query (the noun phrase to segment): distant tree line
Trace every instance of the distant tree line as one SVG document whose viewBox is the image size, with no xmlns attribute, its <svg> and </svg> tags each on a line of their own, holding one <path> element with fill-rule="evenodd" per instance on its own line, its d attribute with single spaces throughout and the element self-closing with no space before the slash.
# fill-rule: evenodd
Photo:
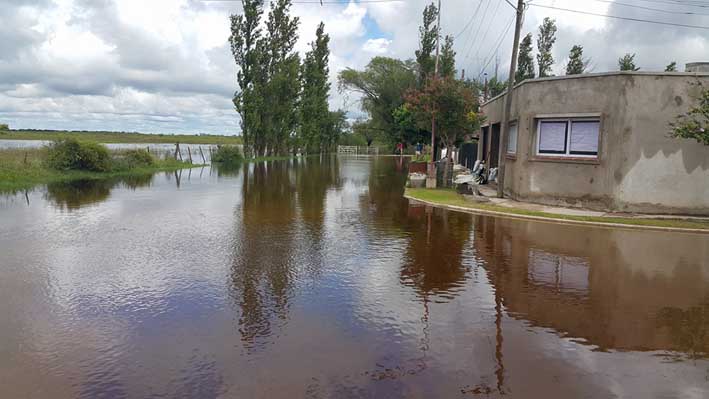
<svg viewBox="0 0 709 399">
<path fill-rule="evenodd" d="M 341 111 L 330 112 L 328 105 L 330 85 L 328 81 L 329 39 L 322 21 L 317 27 L 315 40 L 302 61 L 294 46 L 298 38 L 299 18 L 290 16 L 291 0 L 277 0 L 270 3 L 270 9 L 264 22 L 264 0 L 243 0 L 243 14 L 231 15 L 231 51 L 238 68 L 237 79 L 239 90 L 234 94 L 233 103 L 241 118 L 241 127 L 245 150 L 255 156 L 285 155 L 292 152 L 321 153 L 332 150 L 346 124 L 345 112 Z"/>
</svg>

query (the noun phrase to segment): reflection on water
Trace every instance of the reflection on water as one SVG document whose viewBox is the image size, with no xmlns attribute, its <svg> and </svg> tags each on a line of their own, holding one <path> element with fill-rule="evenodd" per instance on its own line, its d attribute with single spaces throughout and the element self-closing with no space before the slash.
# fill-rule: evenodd
<svg viewBox="0 0 709 399">
<path fill-rule="evenodd" d="M 141 187 L 146 187 L 150 185 L 153 178 L 153 174 L 144 174 L 117 178 L 105 179 L 96 179 L 76 180 L 65 182 L 51 183 L 46 186 L 46 192 L 45 199 L 51 202 L 60 208 L 68 210 L 75 210 L 87 205 L 104 201 L 109 197 L 112 189 L 116 187 L 123 187 L 134 190 Z"/>
<path fill-rule="evenodd" d="M 502 219 L 478 218 L 476 223 L 478 236 L 484 239 L 477 241 L 478 254 L 486 260 L 486 268 L 493 284 L 503 297 L 509 313 L 539 326 L 550 327 L 562 334 L 604 350 L 664 350 L 684 352 L 694 357 L 709 356 L 709 319 L 706 312 L 706 300 L 709 296 L 709 249 L 706 236 L 603 229 L 589 229 L 544 223 L 522 224 Z"/>
<path fill-rule="evenodd" d="M 407 160 L 400 158 L 336 158 L 324 157 L 242 165 L 234 169 L 197 169 L 131 179 L 53 184 L 42 190 L 0 199 L 0 312 L 4 317 L 0 332 L 0 397 L 300 397 L 312 398 L 408 397 L 707 397 L 709 388 L 709 236 L 569 226 L 453 213 L 407 202 L 403 196 Z"/>
</svg>

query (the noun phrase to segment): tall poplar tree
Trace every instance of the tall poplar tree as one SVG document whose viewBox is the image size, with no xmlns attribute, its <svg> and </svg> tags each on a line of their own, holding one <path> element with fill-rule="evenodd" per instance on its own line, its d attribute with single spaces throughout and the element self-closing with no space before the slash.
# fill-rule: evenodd
<svg viewBox="0 0 709 399">
<path fill-rule="evenodd" d="M 291 0 L 278 0 L 271 3 L 271 9 L 266 23 L 267 33 L 265 46 L 268 50 L 268 59 L 266 63 L 268 71 L 268 87 L 266 95 L 267 105 L 264 110 L 263 119 L 266 125 L 266 134 L 263 141 L 258 149 L 261 155 L 285 155 L 289 150 L 288 145 L 295 134 L 298 121 L 298 102 L 300 91 L 300 57 L 294 50 L 294 46 L 298 38 L 297 31 L 300 18 L 289 16 Z"/>
<path fill-rule="evenodd" d="M 262 110 L 262 85 L 264 72 L 261 63 L 263 57 L 262 34 L 259 23 L 263 13 L 263 0 L 243 0 L 243 15 L 230 15 L 231 27 L 230 46 L 235 62 L 239 69 L 237 73 L 237 82 L 240 88 L 234 93 L 233 102 L 241 118 L 242 135 L 246 152 L 252 151 L 256 138 L 261 134 L 259 122 Z"/>
<path fill-rule="evenodd" d="M 303 88 L 300 110 L 301 124 L 300 128 L 299 143 L 307 153 L 323 152 L 331 149 L 333 142 L 331 137 L 335 132 L 331 125 L 342 122 L 330 114 L 328 107 L 330 84 L 328 80 L 329 72 L 328 62 L 329 58 L 329 36 L 324 31 L 324 25 L 321 21 L 317 29 L 315 41 L 311 43 L 311 50 L 306 53 L 301 73 Z"/>
<path fill-rule="evenodd" d="M 518 83 L 527 79 L 532 79 L 535 77 L 534 62 L 532 55 L 532 33 L 528 33 L 521 42 L 519 50 L 517 71 L 515 75 L 515 82 Z"/>
<path fill-rule="evenodd" d="M 579 45 L 574 45 L 570 51 L 569 60 L 566 67 L 566 75 L 570 75 L 583 74 L 586 70 L 588 62 L 583 59 L 583 47 Z"/>
<path fill-rule="evenodd" d="M 551 68 L 554 63 L 554 59 L 551 51 L 556 39 L 555 35 L 557 31 L 555 20 L 546 17 L 539 29 L 537 44 L 538 53 L 536 57 L 539 71 L 539 77 L 546 77 L 551 76 Z"/>
<path fill-rule="evenodd" d="M 419 28 L 419 49 L 415 51 L 415 56 L 418 67 L 418 81 L 421 86 L 427 78 L 433 74 L 435 66 L 434 52 L 436 47 L 436 41 L 438 37 L 438 29 L 436 21 L 438 14 L 438 9 L 432 2 L 423 10 L 423 23 Z"/>
<path fill-rule="evenodd" d="M 626 53 L 623 57 L 618 60 L 618 63 L 620 71 L 638 71 L 641 69 L 638 67 L 636 67 L 635 60 L 635 54 Z"/>
<path fill-rule="evenodd" d="M 453 37 L 449 35 L 446 35 L 441 51 L 439 63 L 439 68 L 440 76 L 445 77 L 454 77 L 456 72 L 455 65 L 455 57 L 456 53 L 453 48 Z"/>
</svg>

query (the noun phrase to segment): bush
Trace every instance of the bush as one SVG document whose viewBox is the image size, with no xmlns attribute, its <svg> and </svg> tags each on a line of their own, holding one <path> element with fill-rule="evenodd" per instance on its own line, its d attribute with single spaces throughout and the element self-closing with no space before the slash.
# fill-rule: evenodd
<svg viewBox="0 0 709 399">
<path fill-rule="evenodd" d="M 235 164 L 243 162 L 243 156 L 240 149 L 237 146 L 223 145 L 218 147 L 217 151 L 213 154 L 212 158 L 212 162 L 228 164 Z"/>
<path fill-rule="evenodd" d="M 81 142 L 75 139 L 68 138 L 58 140 L 49 145 L 47 149 L 47 156 L 45 161 L 48 167 L 59 170 L 80 170 L 102 172 L 111 170 L 111 159 L 108 149 L 103 145 L 91 142 Z"/>
<path fill-rule="evenodd" d="M 155 159 L 148 151 L 140 149 L 134 149 L 132 150 L 128 150 L 122 151 L 115 156 L 113 160 L 113 168 L 119 170 L 124 170 L 154 166 L 156 162 Z"/>
<path fill-rule="evenodd" d="M 9 132 L 9 125 L 7 124 L 0 124 L 0 134 L 7 134 L 5 133 Z"/>
</svg>

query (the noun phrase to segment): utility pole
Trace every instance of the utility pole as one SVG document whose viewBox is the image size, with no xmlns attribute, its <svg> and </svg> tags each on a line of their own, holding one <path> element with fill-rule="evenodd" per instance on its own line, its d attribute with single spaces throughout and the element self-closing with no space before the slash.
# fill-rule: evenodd
<svg viewBox="0 0 709 399">
<path fill-rule="evenodd" d="M 514 87 L 514 83 L 516 71 L 520 36 L 523 20 L 523 16 L 525 5 L 523 0 L 518 0 L 516 11 L 516 24 L 514 37 L 513 50 L 510 65 L 507 88 L 501 123 L 501 132 L 499 140 L 498 172 L 497 181 L 497 195 L 500 199 L 504 197 L 505 168 L 508 141 L 510 109 L 512 104 L 512 94 Z"/>
<path fill-rule="evenodd" d="M 428 168 L 428 176 L 426 184 L 426 188 L 436 188 L 436 178 L 435 155 L 435 129 L 436 125 L 435 118 L 435 110 L 432 116 L 431 153 L 431 161 Z M 440 25 L 441 15 L 441 0 L 438 0 L 437 17 L 437 24 L 436 28 L 437 32 L 436 45 L 436 53 L 434 75 L 434 79 L 438 79 L 440 44 L 440 35 L 441 29 Z"/>
</svg>

